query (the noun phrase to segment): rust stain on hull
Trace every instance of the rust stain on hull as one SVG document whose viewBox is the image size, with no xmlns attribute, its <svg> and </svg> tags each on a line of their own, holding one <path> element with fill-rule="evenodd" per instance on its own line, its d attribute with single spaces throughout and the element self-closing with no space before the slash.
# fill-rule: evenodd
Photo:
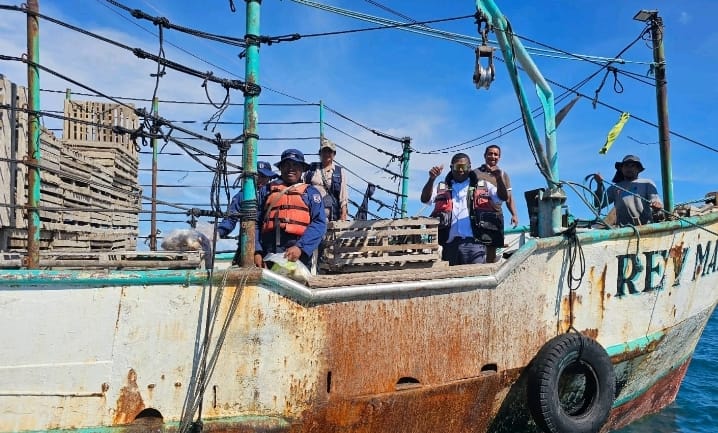
<svg viewBox="0 0 718 433">
<path fill-rule="evenodd" d="M 656 350 L 658 346 L 662 343 L 665 337 L 661 337 L 661 338 L 654 340 L 649 343 L 643 348 L 638 348 L 631 350 L 627 350 L 618 355 L 612 356 L 612 363 L 615 365 L 620 364 L 619 363 L 633 359 L 645 354 L 650 353 Z"/>
<path fill-rule="evenodd" d="M 500 403 L 495 400 L 515 379 L 515 373 L 489 373 L 477 378 L 469 379 L 442 386 L 413 388 L 408 390 L 329 402 L 317 411 L 303 413 L 303 424 L 294 426 L 289 430 L 293 433 L 323 432 L 364 433 L 389 432 L 394 433 L 424 431 L 443 431 L 455 433 L 487 431 L 493 414 L 497 411 Z"/>
<path fill-rule="evenodd" d="M 121 388 L 117 401 L 115 415 L 113 419 L 113 425 L 126 424 L 132 422 L 137 414 L 141 412 L 145 407 L 137 382 L 137 374 L 134 369 L 130 369 L 128 373 L 126 385 Z"/>
<path fill-rule="evenodd" d="M 600 432 L 606 432 L 624 427 L 639 418 L 651 414 L 658 412 L 675 400 L 677 394 L 690 362 L 688 359 L 685 363 L 678 367 L 658 381 L 653 386 L 640 396 L 612 410 L 608 420 Z"/>
</svg>

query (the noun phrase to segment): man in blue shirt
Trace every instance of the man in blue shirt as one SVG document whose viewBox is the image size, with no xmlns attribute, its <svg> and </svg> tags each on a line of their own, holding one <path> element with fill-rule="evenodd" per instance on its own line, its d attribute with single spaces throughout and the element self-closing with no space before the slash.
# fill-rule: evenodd
<svg viewBox="0 0 718 433">
<path fill-rule="evenodd" d="M 282 153 L 280 161 L 275 165 L 280 169 L 281 177 L 267 184 L 258 191 L 258 212 L 254 263 L 260 267 L 264 266 L 264 256 L 270 253 L 282 253 L 290 261 L 300 261 L 311 269 L 311 256 L 318 247 L 326 231 L 327 225 L 325 212 L 321 194 L 315 187 L 302 182 L 302 173 L 309 168 L 301 151 L 289 148 Z"/>
<path fill-rule="evenodd" d="M 228 238 L 230 233 L 234 230 L 239 219 L 239 215 L 242 199 L 242 193 L 241 191 L 232 198 L 228 208 L 228 215 L 217 225 L 217 232 L 220 238 L 224 239 Z M 257 161 L 257 191 L 271 180 L 277 177 L 277 174 L 273 171 L 270 163 L 265 161 Z"/>
</svg>

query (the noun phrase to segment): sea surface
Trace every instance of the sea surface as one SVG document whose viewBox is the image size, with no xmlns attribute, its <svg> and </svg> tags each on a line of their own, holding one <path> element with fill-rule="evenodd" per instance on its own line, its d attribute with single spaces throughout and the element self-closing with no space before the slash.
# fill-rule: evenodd
<svg viewBox="0 0 718 433">
<path fill-rule="evenodd" d="M 614 433 L 718 433 L 718 310 L 715 310 L 699 342 L 675 402 L 659 413 L 644 418 Z"/>
</svg>

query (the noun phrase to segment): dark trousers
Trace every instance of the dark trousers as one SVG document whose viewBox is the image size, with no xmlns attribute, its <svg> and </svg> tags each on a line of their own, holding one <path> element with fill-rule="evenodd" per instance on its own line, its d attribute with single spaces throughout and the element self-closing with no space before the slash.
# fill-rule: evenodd
<svg viewBox="0 0 718 433">
<path fill-rule="evenodd" d="M 451 241 L 443 245 L 442 256 L 442 260 L 448 261 L 450 266 L 456 265 L 482 263 L 486 263 L 486 246 L 471 237 L 462 238 L 456 237 Z"/>
</svg>

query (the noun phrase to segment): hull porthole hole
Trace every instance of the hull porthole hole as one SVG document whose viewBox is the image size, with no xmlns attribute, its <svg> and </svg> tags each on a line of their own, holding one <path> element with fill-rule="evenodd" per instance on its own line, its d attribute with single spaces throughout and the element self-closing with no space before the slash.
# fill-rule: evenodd
<svg viewBox="0 0 718 433">
<path fill-rule="evenodd" d="M 163 415 L 157 410 L 153 408 L 146 408 L 139 413 L 135 418 L 127 432 L 130 433 L 159 433 L 164 431 Z"/>
<path fill-rule="evenodd" d="M 498 369 L 498 368 L 496 363 L 488 363 L 490 364 L 486 364 L 481 367 L 481 372 L 484 374 L 497 373 Z"/>
<path fill-rule="evenodd" d="M 395 386 L 395 390 L 403 390 L 422 386 L 419 380 L 415 378 L 411 377 L 401 377 L 397 382 Z"/>
</svg>

